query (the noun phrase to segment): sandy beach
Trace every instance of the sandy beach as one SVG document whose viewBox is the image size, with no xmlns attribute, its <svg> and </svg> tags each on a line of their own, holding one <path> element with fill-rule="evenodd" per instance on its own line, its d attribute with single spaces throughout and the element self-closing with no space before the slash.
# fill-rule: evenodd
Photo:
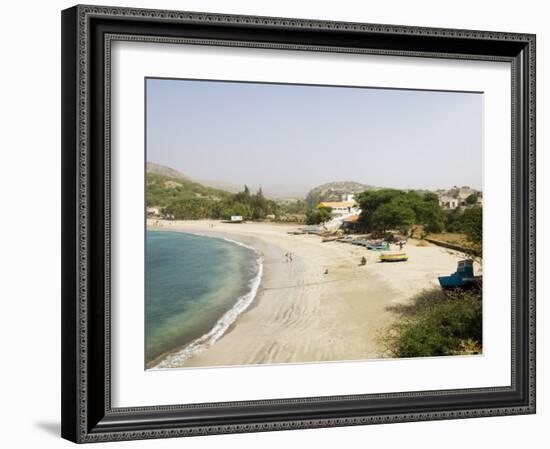
<svg viewBox="0 0 550 449">
<path fill-rule="evenodd" d="M 338 242 L 322 243 L 320 237 L 313 235 L 289 235 L 288 232 L 299 228 L 295 225 L 267 223 L 250 223 L 234 224 L 208 220 L 190 221 L 164 221 L 148 220 L 148 228 L 197 233 L 234 239 L 255 248 L 262 254 L 264 271 L 257 297 L 249 308 L 241 314 L 227 332 L 210 347 L 186 360 L 181 367 L 218 366 L 275 363 L 294 363 L 353 360 L 381 358 L 384 354 L 378 338 L 380 333 L 396 316 L 386 308 L 391 305 L 405 302 L 418 292 L 438 285 L 437 276 L 455 271 L 457 262 L 465 255 L 433 245 L 416 247 L 416 241 L 410 239 L 404 250 L 410 255 L 407 263 L 378 263 L 379 253 L 365 248 Z M 359 266 L 361 256 L 366 256 L 367 265 Z M 293 253 L 292 263 L 286 260 L 285 253 Z"/>
</svg>

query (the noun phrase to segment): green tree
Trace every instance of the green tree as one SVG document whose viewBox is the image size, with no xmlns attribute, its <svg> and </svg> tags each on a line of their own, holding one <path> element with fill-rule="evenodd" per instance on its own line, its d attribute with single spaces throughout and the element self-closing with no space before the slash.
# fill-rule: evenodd
<svg viewBox="0 0 550 449">
<path fill-rule="evenodd" d="M 297 201 L 284 204 L 281 204 L 280 207 L 279 207 L 282 213 L 293 214 L 306 213 L 307 211 L 307 205 L 305 201 L 301 200 L 297 200 Z"/>
<path fill-rule="evenodd" d="M 444 227 L 444 220 L 445 216 L 443 211 L 437 202 L 428 201 L 424 200 L 418 208 L 417 213 L 416 223 L 424 225 L 424 231 L 428 233 L 438 233 L 443 231 Z"/>
<path fill-rule="evenodd" d="M 374 226 L 373 221 L 373 216 L 377 209 L 384 204 L 391 202 L 395 198 L 403 194 L 404 192 L 394 189 L 382 189 L 380 190 L 365 191 L 357 195 L 357 202 L 359 203 L 361 210 L 360 220 L 367 230 L 373 230 Z"/>
<path fill-rule="evenodd" d="M 465 210 L 463 214 L 463 223 L 464 231 L 467 237 L 471 242 L 476 243 L 482 243 L 482 207 L 478 206 L 473 207 Z"/>
<path fill-rule="evenodd" d="M 390 229 L 398 229 L 407 234 L 415 221 L 415 214 L 413 209 L 398 201 L 393 201 L 388 203 L 383 204 L 376 209 L 372 216 L 372 225 L 374 229 L 384 232 Z"/>
<path fill-rule="evenodd" d="M 477 204 L 478 200 L 478 193 L 473 193 L 467 197 L 466 200 L 465 200 L 468 205 L 473 205 Z"/>
<path fill-rule="evenodd" d="M 233 216 L 242 216 L 246 220 L 252 218 L 252 211 L 250 207 L 246 204 L 242 203 L 234 203 L 229 206 L 224 208 L 221 213 L 223 219 L 228 220 Z"/>
<path fill-rule="evenodd" d="M 432 203 L 439 204 L 439 197 L 436 193 L 430 192 L 426 192 L 423 197 L 423 201 L 427 203 Z"/>
<path fill-rule="evenodd" d="M 263 194 L 262 188 L 260 187 L 256 194 L 250 198 L 250 205 L 252 209 L 252 219 L 260 219 L 264 218 L 269 212 L 268 202 L 265 198 Z"/>
<path fill-rule="evenodd" d="M 368 231 L 377 230 L 399 229 L 408 231 L 413 224 L 421 224 L 425 226 L 427 232 L 442 232 L 444 225 L 444 214 L 440 206 L 437 194 L 430 192 L 422 195 L 414 191 L 405 191 L 393 189 L 384 189 L 364 192 L 357 196 L 362 211 L 360 219 L 362 223 Z"/>
<path fill-rule="evenodd" d="M 461 209 L 457 208 L 446 212 L 444 220 L 444 226 L 446 231 L 451 233 L 462 232 L 464 227 L 463 218 L 463 213 Z"/>
<path fill-rule="evenodd" d="M 322 208 L 315 208 L 311 209 L 306 212 L 306 224 L 311 225 L 322 223 L 329 220 L 331 217 L 331 208 L 320 207 Z"/>
<path fill-rule="evenodd" d="M 212 207 L 212 203 L 210 200 L 201 198 L 193 198 L 185 201 L 175 200 L 166 207 L 164 208 L 164 212 L 169 215 L 173 215 L 177 219 L 199 219 L 208 217 L 211 215 Z"/>
</svg>

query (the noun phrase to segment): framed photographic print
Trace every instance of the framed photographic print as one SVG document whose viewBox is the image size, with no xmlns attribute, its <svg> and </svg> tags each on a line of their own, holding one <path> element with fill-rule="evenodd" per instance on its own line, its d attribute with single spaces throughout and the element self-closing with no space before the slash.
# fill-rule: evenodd
<svg viewBox="0 0 550 449">
<path fill-rule="evenodd" d="M 535 413 L 535 35 L 91 6 L 76 6 L 62 12 L 62 436 L 77 443 Z"/>
</svg>

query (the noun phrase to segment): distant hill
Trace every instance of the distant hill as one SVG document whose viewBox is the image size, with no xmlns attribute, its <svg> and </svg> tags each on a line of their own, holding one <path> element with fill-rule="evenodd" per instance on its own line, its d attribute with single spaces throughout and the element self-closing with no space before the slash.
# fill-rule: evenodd
<svg viewBox="0 0 550 449">
<path fill-rule="evenodd" d="M 198 200 L 209 202 L 218 202 L 233 195 L 226 191 L 205 186 L 199 183 L 193 181 L 183 175 L 179 174 L 179 177 L 167 176 L 150 171 L 148 165 L 146 196 L 147 194 L 147 205 L 165 207 L 173 203 L 181 201 Z M 174 170 L 175 173 L 179 173 Z"/>
<path fill-rule="evenodd" d="M 348 193 L 359 193 L 368 190 L 374 190 L 376 187 L 352 181 L 341 181 L 337 182 L 329 182 L 316 187 L 310 190 L 306 198 L 306 202 L 309 207 L 313 207 L 322 201 L 337 201 L 341 200 L 343 194 Z"/>
<path fill-rule="evenodd" d="M 171 178 L 178 179 L 189 180 L 191 179 L 178 171 L 172 168 L 159 164 L 152 162 L 147 162 L 147 173 L 155 174 Z"/>
</svg>

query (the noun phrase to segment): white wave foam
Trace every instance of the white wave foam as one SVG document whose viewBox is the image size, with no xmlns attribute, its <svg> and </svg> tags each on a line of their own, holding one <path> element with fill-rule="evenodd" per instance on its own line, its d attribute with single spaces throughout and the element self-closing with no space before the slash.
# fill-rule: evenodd
<svg viewBox="0 0 550 449">
<path fill-rule="evenodd" d="M 249 290 L 245 295 L 240 296 L 234 306 L 220 318 L 209 332 L 196 339 L 180 350 L 174 353 L 169 354 L 151 369 L 159 369 L 181 367 L 182 363 L 193 355 L 198 353 L 212 346 L 218 339 L 222 337 L 230 326 L 238 317 L 242 313 L 251 305 L 255 298 L 262 278 L 263 270 L 263 261 L 261 255 L 258 250 L 241 242 L 236 241 L 228 238 L 196 233 L 194 235 L 217 238 L 230 242 L 249 249 L 253 250 L 257 256 L 256 260 L 258 268 L 256 276 L 248 282 Z"/>
</svg>

